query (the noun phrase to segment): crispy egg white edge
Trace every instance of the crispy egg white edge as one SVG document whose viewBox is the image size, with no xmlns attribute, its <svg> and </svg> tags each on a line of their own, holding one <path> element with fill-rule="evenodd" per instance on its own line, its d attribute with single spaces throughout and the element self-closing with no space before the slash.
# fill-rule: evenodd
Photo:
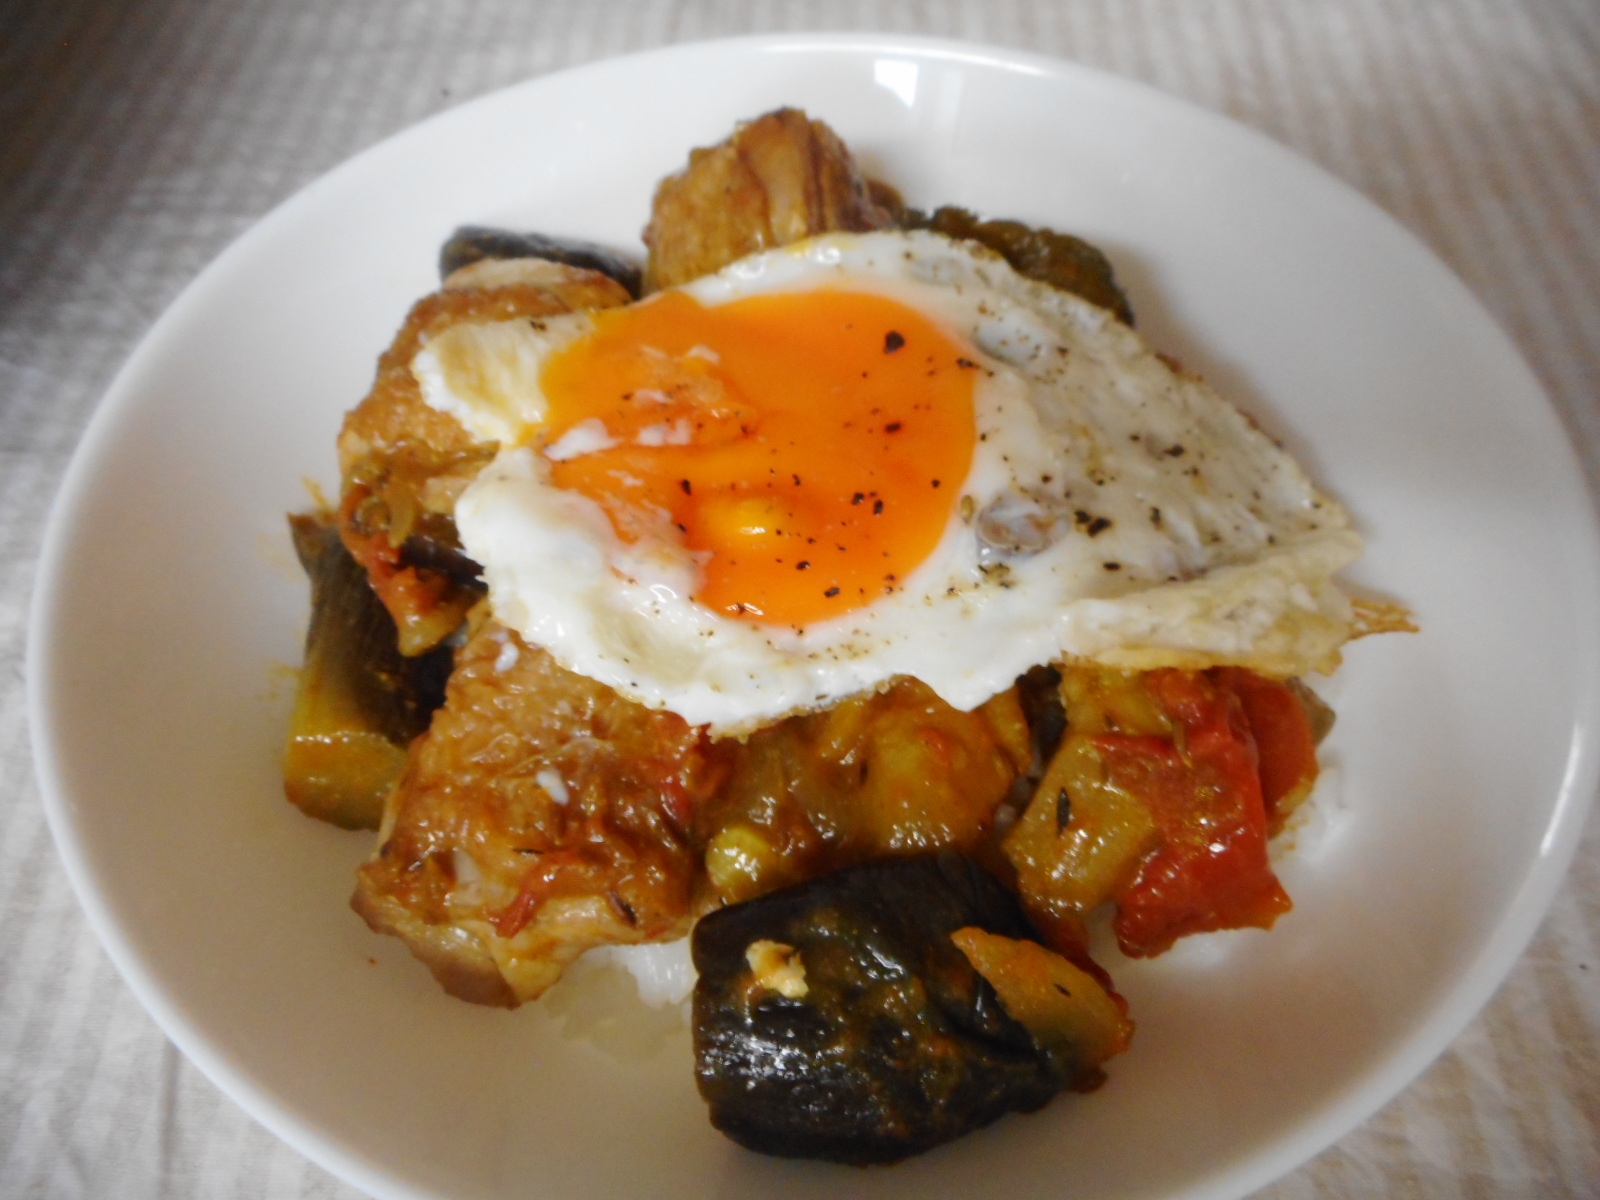
<svg viewBox="0 0 1600 1200">
<path fill-rule="evenodd" d="M 982 247 L 919 232 L 825 236 L 749 258 L 684 288 L 706 305 L 771 291 L 844 286 L 887 294 L 933 318 L 970 351 L 984 374 L 973 396 L 980 439 L 954 515 L 936 550 L 892 593 L 840 617 L 799 629 L 730 620 L 692 601 L 699 564 L 668 535 L 624 544 L 594 500 L 550 486 L 547 460 L 532 436 L 545 412 L 537 371 L 547 355 L 594 327 L 588 313 L 507 323 L 481 340 L 490 362 L 450 363 L 449 330 L 418 355 L 413 368 L 428 402 L 504 448 L 460 498 L 455 515 L 465 549 L 484 568 L 496 617 L 569 668 L 718 733 L 737 733 L 910 674 L 959 709 L 970 709 L 1002 690 L 1030 666 L 1071 656 L 1114 662 L 1241 662 L 1300 672 L 1328 663 L 1350 631 L 1350 605 L 1331 577 L 1362 550 L 1343 510 L 1317 491 L 1294 460 L 1202 381 L 1173 370 L 1104 309 L 1021 276 Z M 1008 520 L 1029 538 L 1046 528 L 1043 548 L 1008 545 Z M 469 352 L 480 334 L 458 334 Z M 978 535 L 999 527 L 999 545 Z"/>
</svg>

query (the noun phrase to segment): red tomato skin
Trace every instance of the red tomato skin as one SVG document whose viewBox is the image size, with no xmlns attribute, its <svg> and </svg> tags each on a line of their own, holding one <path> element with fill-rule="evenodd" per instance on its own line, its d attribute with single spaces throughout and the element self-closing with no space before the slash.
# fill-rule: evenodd
<svg viewBox="0 0 1600 1200">
<path fill-rule="evenodd" d="M 1161 831 L 1161 844 L 1145 860 L 1133 881 L 1115 897 L 1118 911 L 1112 925 L 1124 953 L 1138 958 L 1157 955 L 1188 934 L 1242 927 L 1268 927 L 1292 905 L 1267 861 L 1268 821 L 1254 735 L 1243 702 L 1228 686 L 1205 675 L 1175 670 L 1152 671 L 1145 682 L 1173 720 L 1173 739 L 1107 734 L 1097 737 L 1112 780 L 1125 781 L 1145 799 Z"/>
<path fill-rule="evenodd" d="M 1270 827 L 1281 815 L 1278 808 L 1284 800 L 1307 793 L 1318 775 L 1315 737 L 1306 709 L 1287 683 L 1265 677 L 1241 668 L 1221 668 L 1209 673 L 1240 700 L 1257 747 L 1263 797 Z"/>
</svg>

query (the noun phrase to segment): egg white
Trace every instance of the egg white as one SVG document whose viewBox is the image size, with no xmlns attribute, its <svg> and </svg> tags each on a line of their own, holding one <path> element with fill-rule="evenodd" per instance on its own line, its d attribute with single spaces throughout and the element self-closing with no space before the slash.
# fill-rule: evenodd
<svg viewBox="0 0 1600 1200">
<path fill-rule="evenodd" d="M 707 306 L 765 292 L 842 287 L 884 293 L 923 312 L 968 347 L 981 369 L 974 399 L 979 439 L 958 507 L 937 548 L 894 592 L 845 615 L 799 629 L 730 620 L 692 600 L 700 565 L 669 528 L 626 544 L 594 500 L 550 485 L 548 454 L 568 457 L 610 444 L 604 427 L 577 430 L 541 451 L 535 438 L 546 409 L 537 374 L 549 354 L 594 327 L 588 314 L 455 327 L 422 349 L 412 367 L 428 402 L 503 449 L 457 502 L 456 519 L 465 551 L 483 566 L 496 617 L 572 669 L 719 734 L 744 732 L 794 712 L 915 675 L 958 709 L 970 709 L 1007 687 L 1030 666 L 1072 657 L 1134 667 L 1240 664 L 1280 676 L 1331 668 L 1352 629 L 1351 605 L 1332 578 L 1362 550 L 1343 509 L 1318 492 L 1293 459 L 1202 381 L 1171 368 L 1105 310 L 1022 276 L 982 247 L 921 232 L 824 236 L 741 261 L 684 289 Z"/>
</svg>

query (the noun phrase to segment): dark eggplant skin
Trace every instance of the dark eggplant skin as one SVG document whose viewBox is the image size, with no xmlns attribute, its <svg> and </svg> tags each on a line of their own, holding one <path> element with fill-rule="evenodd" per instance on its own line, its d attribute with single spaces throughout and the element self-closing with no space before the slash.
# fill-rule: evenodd
<svg viewBox="0 0 1600 1200">
<path fill-rule="evenodd" d="M 447 576 L 456 587 L 482 595 L 487 594 L 487 587 L 482 578 L 482 567 L 466 554 L 461 546 L 453 517 L 430 513 L 419 516 L 412 525 L 412 530 L 400 547 L 402 565 Z"/>
<path fill-rule="evenodd" d="M 1058 749 L 1066 731 L 1067 717 L 1060 690 L 1061 674 L 1054 666 L 1042 665 L 1031 668 L 1017 680 L 1018 693 L 1033 741 L 1035 761 L 1039 765 L 1034 775 L 1042 774 L 1044 764 L 1048 764 Z"/>
<path fill-rule="evenodd" d="M 951 851 L 939 854 L 871 861 L 708 914 L 694 927 L 692 951 L 699 978 L 692 1003 L 697 1082 L 714 1126 L 748 1149 L 777 1156 L 813 1158 L 860 1165 L 898 1161 L 988 1125 L 1007 1112 L 1036 1110 L 1077 1080 L 1078 1065 L 1054 1057 L 1006 1013 L 992 987 L 977 972 L 949 936 L 968 925 L 1017 939 L 1033 935 L 1014 898 L 975 863 Z M 808 991 L 794 1000 L 758 983 L 746 956 L 748 946 L 763 938 L 797 950 Z"/>
<path fill-rule="evenodd" d="M 336 526 L 312 516 L 290 516 L 291 532 L 298 557 L 312 584 L 312 616 L 307 638 L 308 665 L 333 665 L 348 677 L 344 686 L 363 694 L 363 707 L 373 730 L 402 745 L 426 729 L 433 711 L 443 703 L 446 682 L 453 663 L 453 649 L 447 645 L 412 660 L 399 655 L 392 619 L 374 594 L 366 573 L 344 547 Z"/>
<path fill-rule="evenodd" d="M 441 248 L 439 266 L 441 280 L 461 268 L 486 259 L 538 258 L 596 271 L 608 276 L 623 286 L 635 300 L 641 295 L 642 269 L 617 253 L 597 244 L 577 239 L 557 238 L 537 233 L 517 232 L 478 226 L 464 226 L 457 229 Z"/>
<path fill-rule="evenodd" d="M 365 571 L 346 550 L 335 524 L 318 516 L 296 515 L 289 518 L 295 550 L 312 584 L 312 613 L 284 758 L 286 794 L 305 813 L 346 828 L 378 828 L 385 792 L 403 767 L 408 743 L 428 727 L 433 711 L 442 703 L 454 652 L 447 643 L 414 658 L 400 655 L 395 623 L 372 589 Z"/>
</svg>

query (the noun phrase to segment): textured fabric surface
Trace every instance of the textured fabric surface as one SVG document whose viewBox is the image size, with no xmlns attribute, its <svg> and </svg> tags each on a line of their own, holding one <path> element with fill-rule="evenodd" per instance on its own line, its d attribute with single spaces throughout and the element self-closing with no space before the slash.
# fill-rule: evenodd
<svg viewBox="0 0 1600 1200">
<path fill-rule="evenodd" d="M 297 188 L 374 141 L 468 97 L 554 69 L 657 45 L 739 33 L 854 28 L 959 37 L 1071 58 L 1154 84 L 1272 135 L 1365 193 L 1435 249 L 1508 329 L 1555 402 L 1594 482 L 1600 474 L 1600 8 L 1586 0 L 997 0 L 980 5 L 946 0 L 281 0 L 259 5 L 210 0 L 0 0 L 0 913 L 0 1195 L 51 1198 L 344 1198 L 358 1195 L 257 1126 L 174 1051 L 125 989 L 86 926 L 50 842 L 30 770 L 22 681 L 25 613 L 47 509 L 77 438 L 117 366 L 168 302 L 229 241 Z M 1279 1200 L 1359 1196 L 1512 1198 L 1600 1196 L 1600 828 L 1593 822 L 1572 871 L 1528 953 L 1484 1013 L 1422 1078 L 1358 1131 L 1261 1194 Z"/>
</svg>

